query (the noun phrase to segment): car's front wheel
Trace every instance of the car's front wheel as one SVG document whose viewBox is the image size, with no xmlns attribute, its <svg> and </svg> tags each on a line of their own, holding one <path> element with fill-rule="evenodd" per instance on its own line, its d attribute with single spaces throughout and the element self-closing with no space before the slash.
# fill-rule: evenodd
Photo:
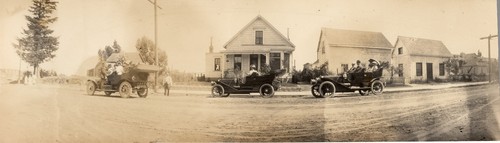
<svg viewBox="0 0 500 143">
<path fill-rule="evenodd" d="M 274 87 L 272 85 L 268 84 L 265 84 L 261 86 L 259 90 L 259 92 L 262 97 L 269 98 L 273 96 L 274 94 Z"/>
<path fill-rule="evenodd" d="M 123 81 L 119 86 L 119 91 L 120 95 L 122 98 L 126 98 L 130 97 L 130 96 L 132 93 L 132 87 L 130 83 L 126 81 Z"/>
<path fill-rule="evenodd" d="M 336 87 L 335 86 L 332 82 L 328 81 L 324 81 L 326 82 L 321 83 L 319 87 L 319 91 L 320 95 L 322 98 L 329 97 L 334 95 L 336 91 Z"/>
<path fill-rule="evenodd" d="M 214 85 L 212 88 L 211 93 L 213 97 L 222 97 L 224 93 L 224 90 L 222 86 L 220 85 Z M 228 93 L 226 97 L 230 95 Z"/>
</svg>

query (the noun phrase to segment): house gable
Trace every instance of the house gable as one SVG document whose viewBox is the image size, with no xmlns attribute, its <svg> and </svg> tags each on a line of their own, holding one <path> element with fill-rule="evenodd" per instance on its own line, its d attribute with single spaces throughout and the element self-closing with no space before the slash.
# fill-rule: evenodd
<svg viewBox="0 0 500 143">
<path fill-rule="evenodd" d="M 290 42 L 288 38 L 287 38 L 266 20 L 260 15 L 255 18 L 248 24 L 244 27 L 224 45 L 225 50 L 226 49 L 239 48 L 243 48 L 255 46 L 262 47 L 264 46 L 269 47 L 284 47 L 293 48 L 296 46 Z M 262 44 L 256 44 L 256 31 L 262 31 L 263 36 L 263 40 Z"/>
<path fill-rule="evenodd" d="M 411 54 L 408 54 L 412 52 L 411 49 L 407 48 L 404 42 L 403 42 L 398 38 L 394 46 L 394 49 L 392 51 L 392 55 L 395 56 L 407 56 Z M 402 52 L 400 55 L 400 49 L 401 51 L 402 49 L 401 53 Z"/>
<path fill-rule="evenodd" d="M 419 38 L 407 37 L 399 36 L 398 38 L 398 42 L 401 42 L 403 46 L 408 51 L 407 53 L 412 56 L 434 57 L 448 58 L 453 56 L 452 55 L 445 45 L 440 41 L 436 40 L 425 39 Z"/>
</svg>

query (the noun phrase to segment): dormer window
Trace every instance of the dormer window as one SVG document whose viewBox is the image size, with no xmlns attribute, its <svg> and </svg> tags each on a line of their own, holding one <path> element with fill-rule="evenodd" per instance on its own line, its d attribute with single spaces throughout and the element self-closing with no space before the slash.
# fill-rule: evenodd
<svg viewBox="0 0 500 143">
<path fill-rule="evenodd" d="M 255 44 L 258 45 L 263 45 L 263 31 L 255 31 Z"/>
<path fill-rule="evenodd" d="M 398 53 L 399 55 L 403 54 L 403 48 L 401 47 L 398 48 Z"/>
</svg>

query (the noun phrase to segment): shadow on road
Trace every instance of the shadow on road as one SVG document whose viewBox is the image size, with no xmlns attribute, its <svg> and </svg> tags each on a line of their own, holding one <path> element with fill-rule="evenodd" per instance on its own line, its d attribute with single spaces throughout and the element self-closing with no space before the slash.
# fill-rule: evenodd
<svg viewBox="0 0 500 143">
<path fill-rule="evenodd" d="M 486 86 L 484 95 L 480 95 L 479 97 L 475 98 L 468 96 L 467 101 L 467 108 L 469 111 L 468 117 L 469 119 L 469 126 L 468 124 L 469 132 L 469 139 L 467 140 L 474 141 L 489 141 L 498 140 L 498 136 L 500 132 L 498 121 L 495 115 L 495 110 L 493 110 L 493 104 L 497 104 L 500 103 L 499 98 L 499 88 L 498 84 L 493 84 L 495 85 L 490 85 Z M 468 92 L 470 96 L 478 93 Z"/>
<path fill-rule="evenodd" d="M 95 94 L 91 95 L 85 94 L 81 94 L 84 96 L 100 97 L 111 98 L 121 98 L 121 97 L 120 95 L 116 95 L 112 94 L 110 96 L 103 94 Z M 138 97 L 131 96 L 127 98 L 123 98 L 125 99 L 129 99 L 138 98 Z"/>
</svg>

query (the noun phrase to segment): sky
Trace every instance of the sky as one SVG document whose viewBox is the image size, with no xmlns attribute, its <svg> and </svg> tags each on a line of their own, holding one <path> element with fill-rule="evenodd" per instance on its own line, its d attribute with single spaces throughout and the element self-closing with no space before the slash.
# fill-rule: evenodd
<svg viewBox="0 0 500 143">
<path fill-rule="evenodd" d="M 480 37 L 498 34 L 496 0 L 336 0 L 199 0 L 157 0 L 160 7 L 157 18 L 158 24 L 158 47 L 167 52 L 169 68 L 189 72 L 203 73 L 205 68 L 205 54 L 208 50 L 212 36 L 215 51 L 223 50 L 223 45 L 241 29 L 258 15 L 262 16 L 285 36 L 289 28 L 290 41 L 295 44 L 294 60 L 297 68 L 301 68 L 304 63 L 313 63 L 316 59 L 316 49 L 322 27 L 342 29 L 381 32 L 394 45 L 398 36 L 403 36 L 439 40 L 445 44 L 452 54 L 481 52 L 487 56 L 487 40 L 479 40 Z M 112 43 L 115 39 L 126 52 L 135 52 L 136 40 L 144 36 L 154 41 L 154 12 L 153 5 L 146 0 L 59 0 L 57 11 L 54 15 L 59 19 L 49 27 L 55 30 L 54 35 L 59 37 L 60 44 L 55 58 L 41 65 L 42 68 L 55 70 L 59 73 L 70 75 L 75 74 L 83 61 L 97 55 L 97 51 Z M 21 34 L 22 29 L 26 29 L 26 21 L 23 16 L 29 14 L 28 9 L 31 4 L 31 0 L 0 0 L 0 68 L 19 69 L 20 61 L 12 45 Z M 491 57 L 498 57 L 498 39 L 491 41 Z M 32 69 L 25 63 L 21 61 L 21 70 L 27 70 Z"/>
</svg>

